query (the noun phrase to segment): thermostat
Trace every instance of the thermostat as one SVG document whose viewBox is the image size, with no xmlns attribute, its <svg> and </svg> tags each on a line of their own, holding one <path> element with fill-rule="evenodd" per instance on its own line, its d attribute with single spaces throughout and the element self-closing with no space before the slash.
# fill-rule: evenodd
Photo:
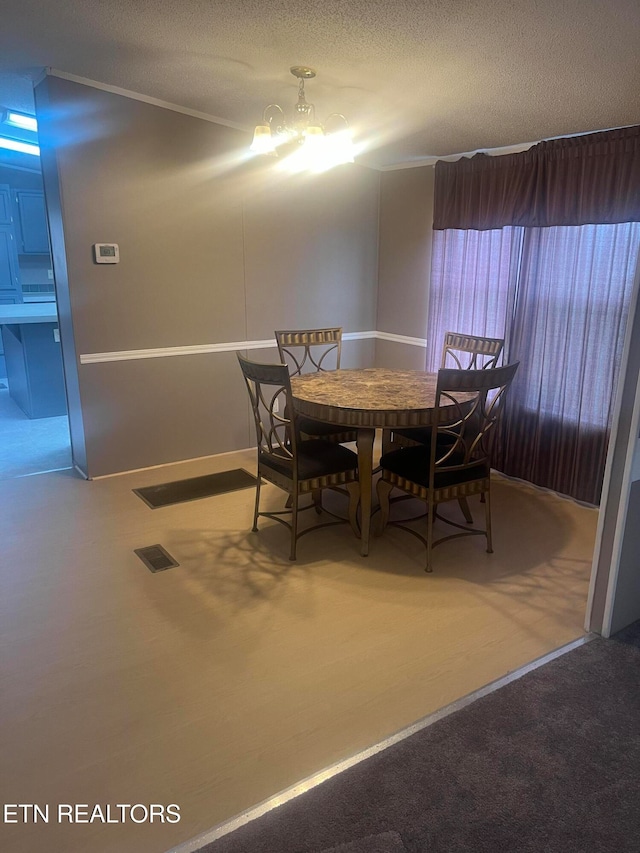
<svg viewBox="0 0 640 853">
<path fill-rule="evenodd" d="M 93 245 L 95 263 L 102 264 L 108 264 L 119 263 L 119 248 L 118 244 L 98 243 Z"/>
</svg>

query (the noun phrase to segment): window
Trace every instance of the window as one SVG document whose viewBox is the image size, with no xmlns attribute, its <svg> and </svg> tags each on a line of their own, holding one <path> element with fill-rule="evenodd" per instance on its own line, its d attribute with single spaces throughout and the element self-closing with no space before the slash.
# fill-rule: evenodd
<svg viewBox="0 0 640 853">
<path fill-rule="evenodd" d="M 438 369 L 444 332 L 448 331 L 505 338 L 505 361 L 521 361 L 507 401 L 506 416 L 510 438 L 499 445 L 497 466 L 500 470 L 594 504 L 599 499 L 616 383 L 618 376 L 636 264 L 640 249 L 640 222 L 539 228 L 514 226 L 484 231 L 448 229 L 434 232 L 428 330 L 427 370 Z"/>
</svg>

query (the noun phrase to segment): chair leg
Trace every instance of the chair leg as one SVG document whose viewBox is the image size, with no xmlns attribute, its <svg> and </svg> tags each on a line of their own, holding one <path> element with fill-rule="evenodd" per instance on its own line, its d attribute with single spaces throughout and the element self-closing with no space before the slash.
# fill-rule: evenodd
<svg viewBox="0 0 640 853">
<path fill-rule="evenodd" d="M 292 496 L 291 540 L 290 555 L 289 559 L 292 561 L 296 561 L 297 532 L 298 520 L 298 508 L 299 496 L 297 490 Z"/>
<path fill-rule="evenodd" d="M 426 566 L 425 571 L 430 574 L 433 571 L 432 564 L 433 536 L 433 528 L 435 512 L 435 506 L 429 504 L 427 508 L 427 526 L 426 549 Z"/>
<path fill-rule="evenodd" d="M 486 525 L 487 553 L 493 553 L 492 542 L 491 517 L 490 510 L 490 490 L 487 488 L 486 495 L 485 507 Z"/>
<path fill-rule="evenodd" d="M 254 513 L 252 532 L 257 532 L 258 530 L 257 524 L 259 509 L 260 492 L 261 486 L 261 480 L 260 475 L 258 472 L 257 480 Z"/>
<path fill-rule="evenodd" d="M 285 505 L 285 509 L 291 509 L 293 501 L 292 497 L 293 496 L 289 495 L 286 501 Z"/>
<path fill-rule="evenodd" d="M 315 506 L 315 510 L 318 515 L 322 512 L 322 489 L 317 489 L 312 491 L 312 499 Z"/>
<path fill-rule="evenodd" d="M 460 508 L 464 516 L 467 523 L 472 525 L 473 519 L 466 497 L 460 497 L 458 500 Z"/>
<path fill-rule="evenodd" d="M 383 455 L 393 449 L 393 435 L 391 429 L 383 429 L 382 436 L 382 455 Z"/>
<path fill-rule="evenodd" d="M 380 521 L 378 529 L 378 536 L 382 533 L 387 525 L 389 520 L 389 512 L 390 504 L 389 497 L 393 487 L 390 483 L 380 479 L 377 485 L 377 493 L 380 506 Z"/>
<path fill-rule="evenodd" d="M 346 484 L 346 488 L 349 495 L 348 516 L 349 522 L 354 533 L 357 538 L 360 538 L 360 531 L 357 520 L 357 511 L 359 503 L 360 493 L 359 484 L 356 482 Z"/>
</svg>

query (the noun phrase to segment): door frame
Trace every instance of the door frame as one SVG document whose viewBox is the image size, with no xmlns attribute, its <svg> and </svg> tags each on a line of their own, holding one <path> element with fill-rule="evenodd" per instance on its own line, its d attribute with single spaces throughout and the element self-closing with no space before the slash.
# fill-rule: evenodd
<svg viewBox="0 0 640 853">
<path fill-rule="evenodd" d="M 634 524 L 629 518 L 629 504 L 632 484 L 640 478 L 640 273 L 640 256 L 637 261 L 616 395 L 604 477 L 585 620 L 585 630 L 608 637 L 640 617 L 640 583 L 634 583 L 635 576 L 640 577 L 640 553 L 636 559 L 623 559 L 623 546 L 635 547 L 629 536 Z M 621 581 L 632 588 L 637 587 L 637 593 L 631 601 L 627 598 L 623 612 L 616 594 Z"/>
</svg>

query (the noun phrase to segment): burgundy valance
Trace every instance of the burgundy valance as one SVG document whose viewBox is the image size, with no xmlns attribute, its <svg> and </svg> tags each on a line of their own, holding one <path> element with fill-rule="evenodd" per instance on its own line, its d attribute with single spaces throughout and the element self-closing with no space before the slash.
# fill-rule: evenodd
<svg viewBox="0 0 640 853">
<path fill-rule="evenodd" d="M 512 225 L 538 227 L 640 221 L 640 125 L 625 128 L 542 142 L 523 152 L 498 156 L 479 154 L 453 162 L 437 161 L 435 171 L 434 230 L 463 229 L 486 230 Z"/>
</svg>

